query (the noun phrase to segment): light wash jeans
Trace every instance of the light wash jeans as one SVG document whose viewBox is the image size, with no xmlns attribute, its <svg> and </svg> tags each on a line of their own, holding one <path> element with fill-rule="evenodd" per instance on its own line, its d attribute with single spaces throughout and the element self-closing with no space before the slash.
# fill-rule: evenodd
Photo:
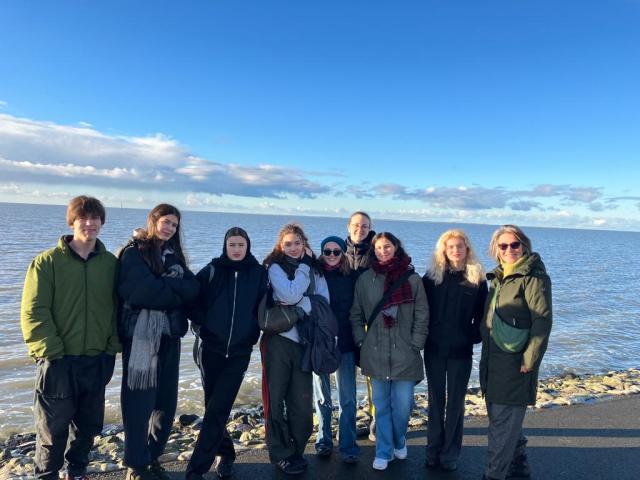
<svg viewBox="0 0 640 480">
<path fill-rule="evenodd" d="M 355 370 L 355 355 L 353 351 L 341 354 L 341 362 L 336 373 L 337 387 L 339 403 L 339 450 L 342 456 L 360 455 L 360 449 L 356 442 L 356 393 Z M 314 394 L 314 403 L 319 425 L 315 444 L 316 448 L 322 445 L 333 448 L 331 425 L 333 407 L 331 398 L 330 375 L 326 374 L 319 375 L 313 374 Z"/>
<path fill-rule="evenodd" d="M 406 443 L 406 434 L 409 420 L 414 401 L 414 381 L 381 380 L 372 378 L 373 403 L 375 407 L 376 429 L 376 457 L 381 459 L 390 460 L 394 459 L 393 450 L 403 448 Z"/>
</svg>

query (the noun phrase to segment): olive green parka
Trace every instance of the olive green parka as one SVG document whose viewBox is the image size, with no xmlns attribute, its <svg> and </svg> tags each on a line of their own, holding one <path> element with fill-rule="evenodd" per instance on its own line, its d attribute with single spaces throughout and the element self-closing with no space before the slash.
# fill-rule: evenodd
<svg viewBox="0 0 640 480">
<path fill-rule="evenodd" d="M 414 302 L 399 305 L 396 324 L 390 328 L 385 328 L 383 316 L 380 312 L 368 332 L 365 328 L 368 319 L 384 293 L 385 275 L 376 273 L 372 268 L 360 274 L 355 287 L 354 302 L 350 312 L 350 316 L 355 344 L 361 346 L 360 359 L 360 366 L 363 374 L 381 380 L 402 380 L 419 381 L 424 378 L 423 362 L 420 353 L 424 346 L 428 331 L 429 310 L 425 290 L 420 276 L 415 272 L 407 279 L 411 286 Z"/>
<path fill-rule="evenodd" d="M 21 304 L 21 325 L 23 336 L 32 357 L 51 360 L 68 355 L 85 355 L 94 356 L 104 352 L 114 355 L 122 349 L 117 335 L 116 320 L 117 301 L 115 291 L 118 261 L 98 239 L 95 250 L 86 261 L 75 253 L 63 236 L 55 247 L 40 254 L 31 262 L 26 275 Z"/>
<path fill-rule="evenodd" d="M 552 325 L 552 300 L 551 281 L 546 272 L 545 266 L 537 253 L 531 253 L 513 273 L 503 279 L 503 268 L 499 266 L 487 275 L 490 285 L 489 294 L 487 298 L 484 318 L 481 325 L 482 349 L 480 364 L 480 380 L 482 392 L 487 400 L 493 403 L 508 405 L 533 405 L 536 401 L 539 368 L 548 343 Z M 487 324 L 488 316 L 492 315 L 491 302 L 498 284 L 501 285 L 496 305 L 496 311 L 501 318 L 522 328 L 530 328 L 530 336 L 527 344 L 522 352 L 510 353 L 501 350 L 493 340 Z M 523 365 L 530 370 L 526 373 L 519 372 Z"/>
</svg>

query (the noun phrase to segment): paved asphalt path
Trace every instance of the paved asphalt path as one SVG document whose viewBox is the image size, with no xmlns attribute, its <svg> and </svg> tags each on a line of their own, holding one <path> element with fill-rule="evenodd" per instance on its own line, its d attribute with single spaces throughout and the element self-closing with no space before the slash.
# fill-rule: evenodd
<svg viewBox="0 0 640 480">
<path fill-rule="evenodd" d="M 529 439 L 529 457 L 535 480 L 575 479 L 620 480 L 640 480 L 640 395 L 595 403 L 529 412 L 525 419 L 525 434 Z M 367 440 L 359 440 L 363 452 L 358 465 L 347 465 L 341 462 L 336 452 L 328 459 L 317 458 L 313 453 L 313 445 L 309 445 L 305 456 L 310 464 L 304 475 L 289 477 L 278 471 L 270 464 L 265 450 L 251 450 L 238 455 L 234 480 L 284 479 L 288 478 L 352 480 L 361 479 L 420 480 L 480 480 L 486 458 L 486 418 L 476 418 L 466 421 L 464 444 L 457 471 L 448 473 L 424 467 L 426 431 L 410 432 L 408 436 L 408 459 L 403 461 L 394 460 L 384 472 L 376 472 L 370 467 L 374 456 L 374 445 Z M 164 465 L 175 479 L 184 479 L 185 464 L 180 461 Z M 124 471 L 91 476 L 100 480 L 119 480 L 125 478 Z M 214 472 L 205 477 L 211 480 L 218 479 Z"/>
</svg>

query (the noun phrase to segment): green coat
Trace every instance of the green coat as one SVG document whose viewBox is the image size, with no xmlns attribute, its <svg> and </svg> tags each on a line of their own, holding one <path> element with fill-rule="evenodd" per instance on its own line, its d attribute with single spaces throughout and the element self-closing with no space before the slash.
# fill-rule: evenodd
<svg viewBox="0 0 640 480">
<path fill-rule="evenodd" d="M 73 251 L 62 236 L 56 247 L 41 253 L 31 262 L 26 275 L 21 306 L 21 329 L 30 354 L 34 358 L 56 359 L 66 355 L 97 355 L 103 352 L 115 354 L 121 349 L 116 330 L 116 313 L 117 307 L 115 289 L 117 278 L 117 260 L 98 239 L 95 252 L 85 261 Z"/>
<path fill-rule="evenodd" d="M 539 367 L 547 347 L 552 325 L 552 299 L 551 282 L 544 265 L 537 253 L 532 253 L 514 273 L 504 279 L 501 265 L 486 276 L 490 282 L 490 289 L 486 305 L 485 315 L 481 325 L 482 345 L 482 352 L 480 364 L 480 379 L 482 391 L 488 401 L 499 404 L 512 405 L 534 405 L 536 400 Z M 530 338 L 523 352 L 515 353 L 508 353 L 501 350 L 492 339 L 487 323 L 492 298 L 498 282 L 502 284 L 496 305 L 496 309 L 500 317 L 511 322 L 515 321 L 518 326 L 526 327 L 530 326 Z M 527 373 L 521 373 L 520 369 L 523 364 L 531 370 Z"/>
<path fill-rule="evenodd" d="M 369 331 L 365 330 L 366 322 L 383 295 L 385 274 L 376 274 L 372 268 L 360 275 L 355 286 L 354 302 L 350 312 L 350 320 L 356 345 L 361 345 L 360 364 L 363 374 L 380 380 L 404 380 L 419 381 L 424 378 L 423 363 L 420 351 L 424 346 L 428 331 L 429 310 L 426 296 L 422 281 L 418 274 L 411 275 L 408 280 L 411 286 L 414 302 L 399 305 L 397 323 L 391 328 L 385 328 L 382 313 L 379 314 Z"/>
</svg>

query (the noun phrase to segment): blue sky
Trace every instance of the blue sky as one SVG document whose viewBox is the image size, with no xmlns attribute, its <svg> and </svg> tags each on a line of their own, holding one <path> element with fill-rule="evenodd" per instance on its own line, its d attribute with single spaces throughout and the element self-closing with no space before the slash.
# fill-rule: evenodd
<svg viewBox="0 0 640 480">
<path fill-rule="evenodd" d="M 640 0 L 584 1 L 339 1 L 67 2 L 29 2 L 9 0 L 0 4 L 0 201 L 63 203 L 78 193 L 96 194 L 109 205 L 145 208 L 166 200 L 186 209 L 343 216 L 358 208 L 378 217 L 426 220 L 640 230 L 640 28 Z"/>
</svg>

